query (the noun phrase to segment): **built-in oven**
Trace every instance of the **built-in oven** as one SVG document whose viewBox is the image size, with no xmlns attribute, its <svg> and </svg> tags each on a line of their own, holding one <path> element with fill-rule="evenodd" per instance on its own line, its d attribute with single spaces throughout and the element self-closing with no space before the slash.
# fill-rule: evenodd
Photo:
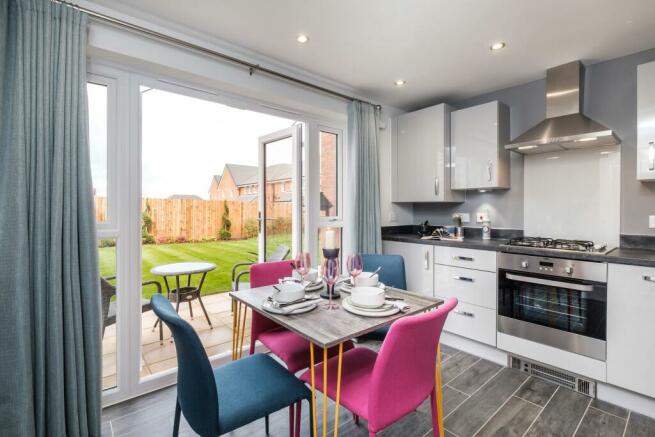
<svg viewBox="0 0 655 437">
<path fill-rule="evenodd" d="M 498 331 L 507 334 L 604 361 L 606 357 L 607 281 L 607 263 L 515 254 L 499 253 L 498 290 Z"/>
</svg>

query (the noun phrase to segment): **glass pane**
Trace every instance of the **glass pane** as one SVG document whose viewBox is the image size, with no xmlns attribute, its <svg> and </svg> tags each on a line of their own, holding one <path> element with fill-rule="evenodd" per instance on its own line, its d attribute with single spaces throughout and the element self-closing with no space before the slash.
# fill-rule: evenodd
<svg viewBox="0 0 655 437">
<path fill-rule="evenodd" d="M 293 169 L 292 150 L 293 144 L 292 137 L 279 140 L 265 144 L 266 176 L 266 259 L 274 261 L 279 260 L 291 250 L 292 244 L 291 226 L 292 220 L 292 195 L 291 190 Z"/>
<path fill-rule="evenodd" d="M 88 104 L 89 116 L 89 138 L 92 178 L 96 211 L 96 217 L 98 222 L 104 222 L 108 220 L 107 213 L 107 126 L 107 86 L 91 83 L 87 83 Z"/>
<path fill-rule="evenodd" d="M 338 189 L 340 184 L 338 170 L 338 138 L 337 134 L 326 132 L 320 132 L 320 216 L 327 217 L 337 216 L 339 214 L 338 207 Z"/>
<path fill-rule="evenodd" d="M 234 264 L 256 261 L 258 254 L 258 222 L 259 138 L 292 125 L 295 121 L 235 108 L 210 101 L 148 87 L 142 87 L 142 172 L 141 227 L 142 231 L 141 296 L 141 377 L 146 378 L 177 367 L 175 346 L 167 329 L 163 329 L 161 342 L 156 317 L 146 304 L 151 296 L 160 290 L 177 307 L 177 278 L 175 274 L 162 275 L 157 267 L 179 263 L 207 263 L 215 265 L 207 271 L 201 287 L 202 273 L 189 275 L 180 270 L 180 316 L 192 325 L 198 334 L 208 356 L 230 354 L 232 335 L 231 300 L 226 292 L 232 290 L 231 271 Z M 284 238 L 287 224 L 279 220 L 270 224 L 274 229 L 272 238 Z M 283 202 L 287 193 L 281 187 L 271 191 L 272 203 Z M 289 162 L 283 152 L 282 158 L 270 164 Z M 239 283 L 241 288 L 247 285 L 247 277 Z M 247 335 L 243 345 L 250 345 Z M 245 266 L 238 271 L 247 271 L 249 267 Z"/>
<path fill-rule="evenodd" d="M 101 285 L 102 319 L 103 323 L 102 334 L 102 386 L 103 390 L 115 387 L 117 382 L 116 349 L 117 342 L 116 329 L 116 306 L 117 300 L 116 277 L 116 239 L 105 239 L 98 242 L 99 268 L 101 279 Z"/>
<path fill-rule="evenodd" d="M 317 257 L 319 265 L 321 265 L 324 259 L 322 251 L 326 244 L 326 234 L 328 230 L 334 231 L 334 239 L 335 247 L 342 250 L 341 231 L 343 230 L 339 227 L 333 227 L 329 228 L 318 228 L 318 252 Z M 340 253 L 340 258 L 344 254 Z"/>
</svg>

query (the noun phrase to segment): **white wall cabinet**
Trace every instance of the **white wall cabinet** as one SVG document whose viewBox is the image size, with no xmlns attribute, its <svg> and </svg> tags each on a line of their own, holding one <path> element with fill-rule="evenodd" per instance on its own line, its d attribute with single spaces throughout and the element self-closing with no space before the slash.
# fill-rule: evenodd
<svg viewBox="0 0 655 437">
<path fill-rule="evenodd" d="M 637 149 L 638 147 L 637 172 L 637 179 L 643 181 L 655 181 L 655 62 L 642 64 L 637 67 L 637 94 L 638 132 Z"/>
<path fill-rule="evenodd" d="M 445 104 L 441 104 L 401 115 L 397 119 L 397 140 L 396 157 L 393 170 L 395 169 L 393 198 L 393 202 L 448 202 L 463 201 L 462 194 L 451 192 L 450 159 L 450 118 L 451 108 Z"/>
<path fill-rule="evenodd" d="M 433 246 L 429 245 L 388 241 L 383 241 L 383 253 L 403 256 L 405 264 L 407 288 L 410 291 L 416 292 L 430 296 L 433 296 L 434 285 L 433 283 L 434 267 Z"/>
<path fill-rule="evenodd" d="M 507 106 L 497 101 L 487 103 L 451 112 L 451 187 L 455 190 L 482 189 L 501 189 L 510 187 L 510 171 L 509 152 L 504 147 L 509 141 L 509 112 Z"/>
<path fill-rule="evenodd" d="M 608 274 L 607 331 L 607 382 L 655 398 L 655 379 L 653 375 L 655 367 L 655 268 L 610 264 Z"/>
</svg>

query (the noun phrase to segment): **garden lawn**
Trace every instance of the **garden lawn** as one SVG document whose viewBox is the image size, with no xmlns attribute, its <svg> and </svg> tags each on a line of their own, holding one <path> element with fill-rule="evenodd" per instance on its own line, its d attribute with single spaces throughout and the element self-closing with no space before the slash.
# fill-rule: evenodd
<svg viewBox="0 0 655 437">
<path fill-rule="evenodd" d="M 192 243 L 156 244 L 142 246 L 142 281 L 159 280 L 165 293 L 165 288 L 162 278 L 149 274 L 152 268 L 159 265 L 177 262 L 204 261 L 213 263 L 217 265 L 216 269 L 208 273 L 202 291 L 203 295 L 231 290 L 231 268 L 238 263 L 256 259 L 255 255 L 248 252 L 258 252 L 258 241 L 256 237 L 251 239 Z M 100 247 L 99 254 L 100 274 L 105 277 L 114 276 L 116 270 L 115 247 Z M 291 247 L 291 236 L 287 234 L 268 236 L 268 243 L 267 252 L 272 252 L 280 243 Z M 145 298 L 149 298 L 157 290 L 152 286 L 142 289 L 142 294 Z M 194 275 L 192 284 L 196 284 L 202 275 Z M 175 278 L 169 280 L 169 286 L 174 287 Z M 186 277 L 181 278 L 181 283 L 186 286 Z"/>
</svg>

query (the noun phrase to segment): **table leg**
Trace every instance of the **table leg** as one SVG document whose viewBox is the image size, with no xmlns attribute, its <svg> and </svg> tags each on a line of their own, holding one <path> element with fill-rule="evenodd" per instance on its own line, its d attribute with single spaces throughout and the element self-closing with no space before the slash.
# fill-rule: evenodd
<svg viewBox="0 0 655 437">
<path fill-rule="evenodd" d="M 313 430 L 313 437 L 317 437 L 316 398 L 315 370 L 314 344 L 310 342 L 310 360 L 311 382 L 311 398 L 312 404 L 311 406 L 312 410 L 311 414 L 313 415 L 314 420 L 312 420 Z"/>
<path fill-rule="evenodd" d="M 327 356 L 327 348 L 323 348 L 323 437 L 327 437 L 327 391 L 328 381 L 327 377 L 328 375 Z"/>
<path fill-rule="evenodd" d="M 179 312 L 180 300 L 180 280 L 179 276 L 180 275 L 176 276 L 176 312 Z"/>
<path fill-rule="evenodd" d="M 338 356 L 337 377 L 336 395 L 335 402 L 335 409 L 334 432 L 334 437 L 338 436 L 339 417 L 340 395 L 341 375 L 342 367 L 343 343 L 340 343 L 339 346 Z"/>
<path fill-rule="evenodd" d="M 244 304 L 243 314 L 242 325 L 240 329 L 240 337 L 238 354 L 238 358 L 241 358 L 243 353 L 243 344 L 244 342 L 246 323 L 248 306 Z"/>
<path fill-rule="evenodd" d="M 233 299 L 233 320 L 232 353 L 232 359 L 233 361 L 237 359 L 237 353 L 239 338 L 240 319 L 241 311 L 241 303 L 235 299 Z"/>
<path fill-rule="evenodd" d="M 442 385 L 441 364 L 441 357 L 440 342 L 437 348 L 437 365 L 435 371 L 435 383 L 437 416 L 438 422 L 439 432 L 439 436 L 442 437 L 444 436 L 443 410 L 443 389 Z"/>
<path fill-rule="evenodd" d="M 201 298 L 201 292 L 207 273 L 208 272 L 204 272 L 200 280 L 199 284 L 197 288 L 197 298 L 199 301 L 202 310 L 205 316 L 210 327 L 210 329 L 214 329 L 212 323 L 204 306 L 203 302 Z M 188 280 L 188 286 L 190 286 L 191 279 L 191 275 L 189 275 Z M 191 304 L 189 301 L 189 303 L 191 309 Z M 192 313 L 191 311 L 191 315 L 192 317 Z"/>
</svg>

